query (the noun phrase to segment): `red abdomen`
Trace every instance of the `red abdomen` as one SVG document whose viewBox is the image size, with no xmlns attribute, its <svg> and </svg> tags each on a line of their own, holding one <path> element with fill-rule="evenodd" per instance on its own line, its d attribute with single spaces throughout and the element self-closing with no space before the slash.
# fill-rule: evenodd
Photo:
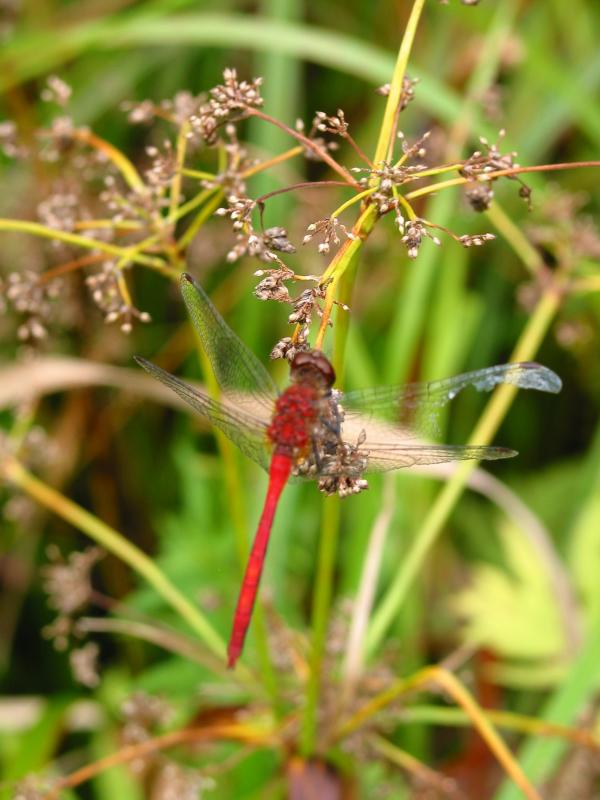
<svg viewBox="0 0 600 800">
<path fill-rule="evenodd" d="M 277 399 L 273 418 L 267 430 L 267 434 L 271 442 L 277 447 L 291 451 L 305 448 L 309 444 L 311 431 L 316 415 L 317 393 L 311 386 L 292 385 Z"/>
</svg>

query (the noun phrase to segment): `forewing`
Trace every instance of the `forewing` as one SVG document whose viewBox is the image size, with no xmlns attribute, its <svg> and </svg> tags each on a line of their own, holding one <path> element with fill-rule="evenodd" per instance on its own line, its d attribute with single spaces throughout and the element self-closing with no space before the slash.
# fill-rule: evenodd
<svg viewBox="0 0 600 800">
<path fill-rule="evenodd" d="M 487 392 L 502 384 L 510 384 L 521 388 L 556 393 L 560 391 L 562 385 L 559 377 L 552 370 L 533 362 L 522 362 L 494 366 L 466 373 L 446 379 L 425 383 L 415 383 L 402 386 L 379 387 L 349 392 L 341 396 L 341 402 L 346 412 L 346 417 L 378 418 L 401 423 L 415 428 L 416 432 L 425 432 L 435 428 L 435 422 L 442 408 L 467 387 L 472 386 L 478 391 Z"/>
<path fill-rule="evenodd" d="M 273 400 L 277 395 L 277 388 L 263 365 L 226 323 L 215 307 L 202 287 L 194 281 L 190 275 L 183 273 L 180 284 L 183 297 L 193 324 L 200 338 L 202 345 L 210 360 L 217 381 L 224 395 L 234 395 L 245 403 L 244 398 L 250 398 L 252 402 L 271 408 Z"/>
<path fill-rule="evenodd" d="M 201 415 L 207 418 L 218 428 L 248 457 L 268 471 L 269 457 L 266 430 L 268 421 L 260 416 L 229 407 L 226 402 L 217 402 L 201 391 L 182 381 L 166 371 L 144 359 L 136 356 L 136 362 L 178 395 Z"/>
</svg>

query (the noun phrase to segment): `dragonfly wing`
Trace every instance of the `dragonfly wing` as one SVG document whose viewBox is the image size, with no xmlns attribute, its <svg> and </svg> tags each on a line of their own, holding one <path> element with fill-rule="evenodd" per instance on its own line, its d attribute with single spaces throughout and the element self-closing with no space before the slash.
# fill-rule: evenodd
<svg viewBox="0 0 600 800">
<path fill-rule="evenodd" d="M 193 324 L 200 338 L 203 347 L 208 356 L 218 383 L 224 394 L 241 393 L 255 402 L 271 409 L 273 400 L 278 394 L 277 388 L 263 365 L 226 323 L 215 307 L 202 287 L 187 273 L 183 273 L 180 283 L 182 295 Z"/>
<path fill-rule="evenodd" d="M 500 384 L 510 384 L 520 388 L 556 393 L 560 391 L 562 384 L 559 377 L 551 370 L 534 362 L 522 362 L 494 366 L 466 373 L 446 379 L 425 383 L 415 383 L 402 386 L 378 387 L 345 393 L 341 398 L 341 402 L 348 416 L 357 414 L 367 418 L 377 417 L 394 421 L 408 421 L 411 425 L 416 412 L 422 417 L 424 430 L 429 429 L 442 408 L 467 387 L 471 386 L 480 391 L 490 391 Z"/>
<path fill-rule="evenodd" d="M 144 359 L 136 356 L 134 360 L 149 373 L 159 380 L 178 395 L 201 415 L 207 418 L 218 428 L 248 457 L 265 469 L 269 468 L 270 455 L 268 450 L 266 430 L 268 421 L 257 414 L 256 416 L 228 405 L 226 402 L 217 402 L 201 391 L 182 381 L 166 371 Z"/>
<path fill-rule="evenodd" d="M 507 448 L 483 446 L 416 445 L 406 444 L 397 446 L 376 443 L 370 445 L 366 442 L 363 449 L 368 456 L 367 472 L 378 472 L 423 465 L 427 465 L 466 460 L 496 460 L 514 457 L 518 452 Z"/>
</svg>

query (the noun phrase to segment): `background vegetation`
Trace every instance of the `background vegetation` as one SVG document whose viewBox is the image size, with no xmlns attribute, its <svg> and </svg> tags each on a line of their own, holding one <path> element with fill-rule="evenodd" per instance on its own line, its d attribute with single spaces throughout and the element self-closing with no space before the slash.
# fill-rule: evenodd
<svg viewBox="0 0 600 800">
<path fill-rule="evenodd" d="M 201 379 L 193 339 L 176 284 L 140 263 L 125 272 L 137 308 L 152 315 L 147 324 L 134 318 L 130 335 L 107 322 L 85 286 L 94 263 L 70 270 L 42 315 L 47 335 L 21 340 L 32 308 L 15 308 L 10 273 L 40 273 L 89 253 L 0 225 L 0 265 L 7 308 L 0 320 L 3 505 L 0 616 L 2 797 L 50 797 L 54 779 L 158 734 L 171 734 L 150 756 L 92 774 L 82 787 L 63 786 L 60 796 L 127 800 L 201 796 L 220 798 L 307 797 L 316 785 L 322 797 L 492 797 L 503 800 L 522 796 L 514 761 L 507 777 L 473 728 L 498 724 L 530 783 L 552 800 L 600 797 L 596 728 L 600 648 L 600 460 L 599 259 L 597 168 L 527 174 L 533 192 L 530 210 L 512 180 L 495 185 L 497 205 L 476 215 L 456 187 L 423 199 L 418 213 L 463 235 L 493 231 L 497 238 L 479 249 L 427 242 L 412 261 L 391 218 L 381 219 L 362 251 L 352 298 L 345 364 L 346 387 L 428 380 L 507 361 L 515 347 L 558 372 L 564 385 L 561 395 L 519 394 L 493 441 L 520 451 L 518 458 L 492 466 L 496 482 L 471 472 L 472 488 L 460 494 L 467 472 L 424 475 L 409 472 L 371 481 L 371 491 L 342 502 L 330 611 L 321 596 L 328 645 L 317 661 L 313 588 L 326 560 L 321 531 L 335 528 L 336 505 L 307 484 L 288 487 L 278 513 L 264 581 L 264 603 L 238 672 L 227 673 L 215 652 L 227 636 L 240 578 L 244 534 L 252 534 L 264 495 L 265 477 L 242 457 L 223 450 L 202 420 L 168 407 L 171 400 L 139 375 L 131 355 L 142 354 L 180 375 Z M 14 120 L 27 156 L 14 159 L 9 128 L 3 128 L 1 218 L 40 221 L 40 205 L 60 182 L 74 181 L 77 171 L 35 156 L 38 132 L 58 116 L 55 104 L 40 98 L 53 74 L 73 87 L 68 113 L 143 169 L 172 130 L 159 123 L 132 125 L 121 104 L 206 92 L 233 66 L 241 78 L 264 76 L 265 111 L 288 124 L 342 108 L 357 143 L 373 155 L 386 102 L 374 89 L 390 80 L 412 3 L 273 0 L 258 2 L 4 0 L 0 5 L 2 118 Z M 411 143 L 429 129 L 432 164 L 467 157 L 485 137 L 524 165 L 592 160 L 599 153 L 600 9 L 594 1 L 484 2 L 474 7 L 428 0 L 418 27 L 407 73 L 420 81 L 399 126 Z M 187 253 L 187 268 L 206 287 L 231 326 L 264 362 L 277 339 L 290 334 L 286 305 L 259 302 L 254 295 L 256 261 L 225 258 L 235 241 L 230 224 L 207 214 Z M 349 194 L 331 187 L 276 196 L 266 206 L 265 224 L 283 225 L 298 246 L 310 222 L 328 216 Z M 348 630 L 374 535 L 383 549 L 363 663 L 350 670 Z M 248 181 L 249 196 L 333 173 L 315 161 L 292 159 Z M 458 398 L 441 422 L 444 441 L 465 443 L 484 412 L 484 397 L 476 393 Z M 264 161 L 296 144 L 282 131 L 254 117 L 239 128 L 253 155 Z M 297 249 L 294 270 L 319 275 L 329 261 L 312 246 Z M 57 555 L 85 552 L 91 535 L 113 552 L 93 563 L 93 553 L 61 572 Z M 73 601 L 71 613 L 47 605 L 58 589 Z M 201 151 L 194 167 L 215 172 L 214 153 Z M 357 155 L 342 141 L 337 160 L 353 167 Z M 40 477 L 40 485 L 16 467 L 11 454 Z M 277 361 L 271 371 L 285 385 L 286 365 Z M 419 691 L 404 697 L 410 675 Z M 421 671 L 441 662 L 449 672 Z M 183 185 L 187 200 L 199 187 Z M 93 568 L 90 594 L 85 567 Z"/>
</svg>

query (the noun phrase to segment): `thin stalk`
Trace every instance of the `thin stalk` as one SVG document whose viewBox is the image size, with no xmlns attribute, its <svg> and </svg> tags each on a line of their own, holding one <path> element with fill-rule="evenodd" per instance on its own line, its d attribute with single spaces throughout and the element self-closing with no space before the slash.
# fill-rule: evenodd
<svg viewBox="0 0 600 800">
<path fill-rule="evenodd" d="M 541 254 L 531 243 L 521 229 L 515 224 L 498 203 L 497 201 L 493 201 L 488 210 L 485 212 L 487 217 L 502 236 L 511 246 L 531 274 L 538 275 L 545 267 Z"/>
<path fill-rule="evenodd" d="M 247 111 L 250 116 L 253 116 L 275 125 L 299 141 L 306 147 L 313 151 L 316 155 L 342 177 L 345 182 L 357 187 L 358 183 L 346 169 L 341 165 L 324 149 L 303 134 L 286 125 L 282 122 L 271 116 L 254 108 L 248 108 Z"/>
<path fill-rule="evenodd" d="M 204 205 L 177 242 L 176 247 L 179 252 L 183 251 L 190 244 L 202 226 L 214 213 L 221 203 L 223 198 L 223 192 L 219 189 L 215 194 L 214 190 L 209 190 L 213 196 Z"/>
<path fill-rule="evenodd" d="M 160 258 L 153 257 L 138 253 L 133 253 L 132 248 L 121 247 L 87 237 L 47 227 L 38 223 L 22 220 L 0 219 L 0 230 L 29 233 L 44 238 L 53 239 L 88 249 L 98 250 L 122 258 L 131 256 L 129 260 L 148 267 L 169 277 L 173 277 L 171 273 L 171 268 Z"/>
<path fill-rule="evenodd" d="M 509 711 L 488 708 L 482 710 L 486 718 L 494 725 L 512 732 L 530 735 L 537 737 L 554 738 L 560 739 L 595 750 L 600 752 L 600 739 L 594 731 L 589 729 L 571 727 Z M 407 724 L 422 723 L 440 726 L 463 727 L 470 725 L 470 720 L 461 709 L 436 705 L 419 705 L 404 708 L 398 718 L 398 724 Z"/>
<path fill-rule="evenodd" d="M 459 464 L 451 479 L 444 486 L 425 519 L 394 580 L 384 596 L 371 621 L 365 643 L 365 657 L 370 657 L 379 646 L 393 621 L 396 617 L 410 587 L 422 568 L 424 561 L 465 487 L 468 477 L 477 464 L 473 461 Z M 542 295 L 519 340 L 511 357 L 510 361 L 528 361 L 534 357 L 559 307 L 560 293 L 555 286 L 549 286 Z M 469 444 L 485 445 L 489 443 L 503 420 L 517 392 L 516 386 L 502 385 L 494 392 L 469 440 Z"/>
<path fill-rule="evenodd" d="M 379 694 L 357 712 L 337 730 L 336 739 L 342 738 L 360 727 L 382 709 L 406 694 L 421 690 L 430 689 L 432 684 L 442 689 L 450 695 L 457 704 L 461 706 L 502 767 L 529 800 L 541 800 L 540 796 L 531 784 L 512 754 L 485 715 L 483 710 L 452 672 L 439 666 L 428 666 L 408 678 L 395 681 L 387 690 Z"/>
<path fill-rule="evenodd" d="M 326 291 L 325 304 L 319 329 L 315 343 L 317 350 L 322 348 L 334 303 L 338 285 L 345 272 L 357 257 L 377 218 L 377 211 L 374 205 L 369 205 L 359 218 L 353 229 L 354 238 L 346 240 L 339 249 L 321 278 L 321 286 L 330 281 Z"/>
<path fill-rule="evenodd" d="M 57 800 L 61 790 L 74 788 L 92 779 L 106 770 L 122 764 L 126 764 L 139 758 L 183 744 L 197 742 L 232 741 L 242 742 L 261 748 L 273 743 L 273 733 L 246 724 L 234 723 L 183 729 L 174 731 L 121 748 L 110 755 L 82 767 L 63 778 L 58 779 L 52 789 L 44 795 L 45 800 Z"/>
<path fill-rule="evenodd" d="M 372 169 L 374 165 L 373 163 L 350 134 L 347 132 L 342 136 L 349 144 L 361 160 L 369 166 Z"/>
<path fill-rule="evenodd" d="M 176 587 L 148 556 L 118 532 L 78 505 L 31 474 L 15 459 L 9 456 L 0 465 L 0 475 L 6 480 L 15 485 L 35 500 L 87 535 L 103 548 L 119 558 L 147 581 L 155 590 L 188 624 L 197 634 L 211 652 L 221 658 L 225 657 L 225 643 L 204 616 Z"/>
<path fill-rule="evenodd" d="M 71 133 L 71 137 L 87 144 L 101 152 L 116 166 L 127 183 L 135 192 L 142 193 L 145 189 L 145 185 L 141 177 L 133 164 L 122 151 L 96 134 L 86 129 L 76 129 Z"/>
<path fill-rule="evenodd" d="M 368 741 L 376 751 L 389 761 L 414 777 L 424 787 L 430 786 L 435 792 L 435 796 L 444 797 L 451 797 L 448 788 L 448 778 L 443 774 L 435 771 L 406 751 L 381 736 L 375 734 L 368 736 Z"/>
<path fill-rule="evenodd" d="M 83 267 L 100 262 L 106 257 L 102 254 L 88 254 L 88 255 L 60 264 L 40 274 L 39 279 L 39 283 L 45 283 L 69 272 L 75 271 Z"/>
<path fill-rule="evenodd" d="M 360 678 L 363 667 L 363 641 L 372 609 L 376 591 L 377 582 L 388 532 L 393 518 L 396 505 L 396 487 L 394 477 L 388 472 L 384 477 L 384 485 L 381 509 L 376 517 L 369 537 L 364 563 L 353 609 L 352 618 L 347 641 L 345 657 L 342 673 L 342 707 L 347 705 Z"/>
<path fill-rule="evenodd" d="M 313 600 L 312 633 L 312 645 L 305 711 L 302 722 L 301 735 L 301 750 L 305 756 L 312 754 L 316 748 L 317 714 L 321 682 L 321 671 L 324 657 L 327 622 L 333 590 L 333 579 L 340 524 L 339 497 L 333 497 L 325 504 L 324 509 Z M 377 219 L 377 208 L 371 204 L 362 213 L 353 227 L 354 239 L 345 241 L 321 278 L 321 286 L 331 280 L 326 292 L 325 307 L 315 346 L 321 348 L 339 284 L 346 298 L 351 296 L 356 274 L 359 254 Z M 400 46 L 374 159 L 374 163 L 384 160 L 389 149 L 393 147 L 395 116 L 401 94 L 406 66 L 412 47 L 418 22 L 425 0 L 415 0 Z M 348 327 L 347 317 L 337 328 L 334 349 L 334 366 L 338 373 L 338 382 L 340 386 Z M 353 185 L 359 185 L 351 178 Z"/>
<path fill-rule="evenodd" d="M 122 220 L 120 221 L 108 218 L 102 219 L 84 219 L 74 221 L 73 228 L 76 230 L 108 229 L 121 230 L 139 230 L 145 226 L 141 222 L 134 220 Z"/>
<path fill-rule="evenodd" d="M 199 180 L 213 180 L 217 177 L 215 174 L 190 168 L 182 168 L 181 173 L 183 176 L 195 178 Z"/>
<path fill-rule="evenodd" d="M 443 181 L 414 190 L 405 195 L 408 199 L 412 199 L 434 193 L 442 189 L 463 185 L 474 182 L 480 182 L 485 183 L 501 177 L 508 177 L 521 174 L 554 171 L 578 168 L 600 167 L 600 161 L 584 161 L 582 162 L 567 162 L 555 164 L 536 165 L 525 167 L 513 167 L 501 170 L 496 170 L 474 176 L 467 177 L 460 177 Z"/>
<path fill-rule="evenodd" d="M 403 88 L 403 84 L 407 66 L 425 0 L 415 0 L 406 27 L 398 53 L 385 110 L 373 160 L 375 165 L 387 160 L 393 149 L 395 121 Z"/>
<path fill-rule="evenodd" d="M 218 188 L 208 188 L 203 190 L 178 208 L 175 217 L 176 221 L 182 218 L 193 211 L 205 202 L 213 195 L 218 192 L 222 194 L 222 190 Z"/>
<path fill-rule="evenodd" d="M 175 171 L 170 186 L 169 213 L 167 219 L 169 221 L 175 220 L 177 210 L 179 206 L 181 195 L 182 180 L 185 160 L 187 151 L 188 135 L 190 128 L 189 122 L 185 121 L 181 126 L 177 136 Z"/>
<path fill-rule="evenodd" d="M 315 751 L 316 742 L 317 712 L 322 677 L 321 673 L 324 655 L 328 619 L 333 591 L 333 577 L 340 526 L 340 497 L 334 496 L 327 499 L 324 504 L 317 560 L 317 570 L 313 595 L 312 628 L 312 644 L 309 662 L 310 672 L 306 692 L 305 707 L 300 738 L 300 750 L 306 758 Z"/>
<path fill-rule="evenodd" d="M 299 145 L 280 154 L 253 166 L 249 168 L 242 173 L 242 178 L 248 178 L 254 175 L 269 169 L 278 164 L 286 161 L 296 156 L 304 153 L 304 146 Z"/>
<path fill-rule="evenodd" d="M 335 218 L 341 215 L 345 210 L 353 205 L 358 202 L 374 193 L 376 190 L 375 188 L 371 188 L 366 190 L 355 195 L 337 208 L 329 215 L 331 219 Z"/>
</svg>

